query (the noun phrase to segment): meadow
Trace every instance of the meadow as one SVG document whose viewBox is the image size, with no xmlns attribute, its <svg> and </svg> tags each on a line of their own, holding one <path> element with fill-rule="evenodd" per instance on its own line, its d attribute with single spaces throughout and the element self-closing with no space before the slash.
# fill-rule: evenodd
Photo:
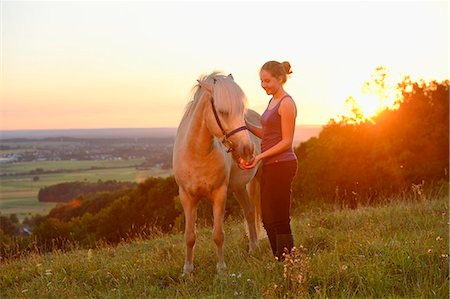
<svg viewBox="0 0 450 299">
<path fill-rule="evenodd" d="M 0 206 L 2 214 L 16 214 L 21 221 L 27 216 L 35 214 L 46 214 L 57 204 L 39 202 L 37 196 L 40 188 L 64 182 L 82 181 L 95 182 L 99 180 L 105 181 L 110 180 L 140 182 L 151 176 L 160 176 L 164 177 L 171 174 L 171 170 L 166 170 L 158 168 L 152 168 L 145 170 L 137 170 L 135 166 L 141 164 L 145 159 L 140 159 L 120 160 L 56 161 L 39 161 L 5 164 L 1 164 L 1 172 L 5 174 L 12 174 L 1 177 L 0 188 Z M 58 171 L 54 173 L 48 173 L 30 174 L 29 172 L 37 169 L 40 168 L 44 171 Z M 40 178 L 36 181 L 32 180 L 36 176 Z"/>
<path fill-rule="evenodd" d="M 247 253 L 247 240 L 242 219 L 230 219 L 225 222 L 225 256 L 228 267 L 224 272 L 216 273 L 215 267 L 216 259 L 215 246 L 211 239 L 211 227 L 201 227 L 198 230 L 194 263 L 196 268 L 193 276 L 181 277 L 184 258 L 183 232 L 179 231 L 169 235 L 156 234 L 120 243 L 115 247 L 105 245 L 89 249 L 78 249 L 72 244 L 73 250 L 67 252 L 57 251 L 43 255 L 36 253 L 17 260 L 5 261 L 0 267 L 0 297 L 17 298 L 85 297 L 132 298 L 141 297 L 162 298 L 379 298 L 448 298 L 449 291 L 448 246 L 448 196 L 442 194 L 438 197 L 428 197 L 422 200 L 401 201 L 395 198 L 373 207 L 362 207 L 355 210 L 341 209 L 328 205 L 313 204 L 298 208 L 293 215 L 292 223 L 297 251 L 283 263 L 275 261 L 271 256 L 267 239 L 261 239 L 259 250 L 253 254 Z"/>
</svg>

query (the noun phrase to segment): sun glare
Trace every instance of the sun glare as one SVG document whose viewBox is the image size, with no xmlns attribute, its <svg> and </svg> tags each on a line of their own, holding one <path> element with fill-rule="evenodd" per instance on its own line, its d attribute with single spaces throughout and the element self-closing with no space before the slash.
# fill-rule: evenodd
<svg viewBox="0 0 450 299">
<path fill-rule="evenodd" d="M 378 100 L 376 96 L 372 95 L 363 95 L 357 104 L 361 111 L 363 116 L 367 118 L 371 116 L 373 116 L 377 114 L 382 108 L 380 101 Z"/>
<path fill-rule="evenodd" d="M 381 112 L 387 109 L 394 110 L 398 108 L 398 100 L 400 96 L 399 90 L 396 87 L 398 79 L 389 74 L 385 67 L 378 67 L 372 75 L 370 81 L 364 82 L 359 93 L 355 96 L 349 96 L 345 102 L 345 108 L 346 116 L 353 118 L 358 121 L 371 119 L 376 116 Z"/>
<path fill-rule="evenodd" d="M 386 98 L 380 98 L 379 96 L 372 94 L 361 94 L 358 101 L 356 103 L 362 115 L 365 119 L 369 119 L 377 115 L 381 112 L 387 109 L 393 110 L 397 108 L 396 100 L 397 102 L 397 97 L 396 93 L 392 93 Z"/>
</svg>

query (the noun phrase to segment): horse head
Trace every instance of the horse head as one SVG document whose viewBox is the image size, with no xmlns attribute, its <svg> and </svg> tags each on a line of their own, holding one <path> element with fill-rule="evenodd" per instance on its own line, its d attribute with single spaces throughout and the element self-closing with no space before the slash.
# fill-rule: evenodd
<svg viewBox="0 0 450 299">
<path fill-rule="evenodd" d="M 210 102 L 210 109 L 205 109 L 204 119 L 211 134 L 218 138 L 232 155 L 234 160 L 238 163 L 241 158 L 247 161 L 252 161 L 254 158 L 254 145 L 250 138 L 245 122 L 244 118 L 247 108 L 247 100 L 245 94 L 239 86 L 234 80 L 231 74 L 227 76 L 214 73 L 198 81 L 199 88 L 203 88 L 207 97 Z"/>
</svg>

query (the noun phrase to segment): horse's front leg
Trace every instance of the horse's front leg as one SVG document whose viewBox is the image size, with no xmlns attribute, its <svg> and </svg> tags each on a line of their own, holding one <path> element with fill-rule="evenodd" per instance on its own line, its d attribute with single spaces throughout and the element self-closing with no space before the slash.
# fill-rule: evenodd
<svg viewBox="0 0 450 299">
<path fill-rule="evenodd" d="M 224 239 L 224 223 L 225 204 L 227 192 L 226 186 L 225 185 L 216 190 L 216 191 L 213 195 L 213 214 L 214 218 L 213 239 L 217 247 L 218 262 L 216 267 L 219 272 L 222 270 L 226 269 L 226 265 L 224 259 L 223 247 Z"/>
<path fill-rule="evenodd" d="M 185 216 L 185 240 L 186 246 L 185 263 L 183 269 L 184 274 L 188 274 L 192 273 L 194 268 L 193 264 L 194 244 L 195 246 L 196 237 L 195 224 L 196 226 L 197 213 L 198 201 L 189 196 L 189 195 L 180 188 L 179 193 Z"/>
</svg>

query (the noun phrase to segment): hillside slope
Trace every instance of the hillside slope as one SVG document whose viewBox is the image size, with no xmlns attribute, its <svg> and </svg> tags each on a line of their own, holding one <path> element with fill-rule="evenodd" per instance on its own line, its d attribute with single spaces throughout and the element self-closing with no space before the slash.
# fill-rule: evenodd
<svg viewBox="0 0 450 299">
<path fill-rule="evenodd" d="M 356 210 L 338 210 L 314 208 L 293 217 L 293 229 L 295 233 L 295 243 L 306 248 L 305 254 L 298 254 L 284 264 L 276 262 L 270 257 L 267 239 L 261 241 L 260 251 L 250 256 L 246 251 L 247 243 L 243 224 L 234 220 L 227 221 L 225 251 L 228 270 L 218 276 L 215 270 L 216 256 L 210 228 L 199 228 L 195 259 L 196 272 L 189 278 L 180 277 L 184 259 L 183 233 L 166 236 L 158 236 L 150 240 L 137 240 L 114 247 L 106 247 L 89 250 L 77 250 L 67 253 L 55 252 L 44 256 L 34 255 L 0 265 L 0 297 L 14 298 L 27 297 L 37 298 L 62 297 L 123 297 L 127 298 L 146 297 L 197 297 L 240 298 L 281 297 L 285 295 L 292 297 L 344 298 L 378 297 L 428 297 L 448 298 L 448 197 L 438 199 L 406 203 L 394 202 L 382 207 L 363 208 Z"/>
</svg>

